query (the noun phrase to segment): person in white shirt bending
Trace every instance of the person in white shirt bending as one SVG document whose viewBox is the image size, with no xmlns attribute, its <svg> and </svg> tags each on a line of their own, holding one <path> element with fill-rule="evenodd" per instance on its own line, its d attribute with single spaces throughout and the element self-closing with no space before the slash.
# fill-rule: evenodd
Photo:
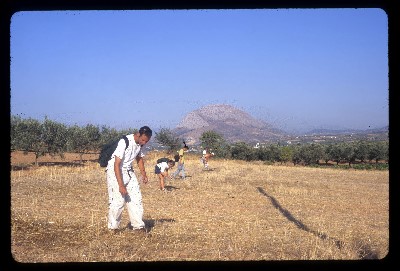
<svg viewBox="0 0 400 271">
<path fill-rule="evenodd" d="M 156 173 L 158 177 L 160 182 L 160 190 L 165 191 L 164 182 L 165 178 L 167 178 L 168 174 L 168 170 L 175 166 L 175 161 L 171 159 L 165 158 L 161 158 L 157 160 L 157 163 L 155 167 L 155 175 Z"/>
</svg>

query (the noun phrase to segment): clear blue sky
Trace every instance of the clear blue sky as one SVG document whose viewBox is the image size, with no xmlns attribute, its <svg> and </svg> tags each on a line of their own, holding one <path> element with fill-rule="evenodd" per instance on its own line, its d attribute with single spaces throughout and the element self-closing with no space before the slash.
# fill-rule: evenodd
<svg viewBox="0 0 400 271">
<path fill-rule="evenodd" d="M 14 13 L 11 22 L 11 114 L 43 120 L 45 116 L 68 125 L 89 123 L 117 128 L 138 128 L 145 124 L 156 130 L 162 127 L 174 128 L 188 112 L 209 104 L 230 104 L 285 131 L 305 131 L 316 128 L 344 129 L 349 128 L 361 129 L 378 128 L 388 125 L 388 17 L 382 9 L 354 9 L 176 10 L 91 11 L 31 11 Z"/>
</svg>

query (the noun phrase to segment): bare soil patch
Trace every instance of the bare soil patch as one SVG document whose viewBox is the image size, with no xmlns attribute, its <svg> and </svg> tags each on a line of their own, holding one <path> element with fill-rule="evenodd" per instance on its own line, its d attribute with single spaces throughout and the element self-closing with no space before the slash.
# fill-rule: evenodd
<svg viewBox="0 0 400 271">
<path fill-rule="evenodd" d="M 62 165 L 75 164 L 80 162 L 80 155 L 76 153 L 65 153 L 64 157 L 56 156 L 45 155 L 38 158 L 39 165 Z M 16 152 L 11 152 L 10 156 L 11 164 L 14 168 L 21 167 L 25 167 L 33 166 L 35 162 L 35 154 L 31 152 L 25 154 L 21 151 L 14 151 Z M 83 154 L 83 162 L 95 162 L 98 158 L 98 154 L 92 153 L 94 154 Z"/>
</svg>

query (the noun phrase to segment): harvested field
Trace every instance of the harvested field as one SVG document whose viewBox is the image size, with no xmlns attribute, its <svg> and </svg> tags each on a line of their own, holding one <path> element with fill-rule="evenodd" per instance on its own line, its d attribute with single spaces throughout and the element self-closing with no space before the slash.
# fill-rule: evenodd
<svg viewBox="0 0 400 271">
<path fill-rule="evenodd" d="M 33 161 L 22 161 L 19 153 L 12 155 L 13 168 L 11 174 L 11 250 L 14 259 L 21 263 L 54 262 L 135 262 L 180 261 L 342 260 L 382 259 L 387 255 L 389 247 L 389 171 L 377 171 L 310 168 L 297 166 L 266 165 L 261 162 L 251 162 L 211 159 L 209 171 L 203 170 L 197 155 L 187 155 L 187 180 L 169 180 L 166 185 L 168 192 L 158 191 L 158 180 L 153 172 L 156 159 L 164 155 L 159 153 L 151 153 L 146 156 L 146 167 L 150 182 L 146 185 L 141 185 L 146 222 L 150 229 L 150 236 L 138 236 L 125 229 L 115 234 L 109 233 L 106 227 L 107 205 L 106 177 L 103 169 L 90 157 L 81 165 L 76 162 L 68 164 L 68 160 L 77 155 L 40 167 L 29 166 Z M 128 222 L 128 215 L 124 209 L 122 225 L 123 229 Z"/>
</svg>

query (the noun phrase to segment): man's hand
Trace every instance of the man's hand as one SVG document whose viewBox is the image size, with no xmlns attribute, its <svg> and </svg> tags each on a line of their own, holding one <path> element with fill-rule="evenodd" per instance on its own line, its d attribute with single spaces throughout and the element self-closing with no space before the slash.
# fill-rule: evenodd
<svg viewBox="0 0 400 271">
<path fill-rule="evenodd" d="M 145 174 L 143 177 L 143 174 L 141 178 L 144 184 L 147 184 L 148 180 L 148 178 Z"/>
<path fill-rule="evenodd" d="M 119 187 L 119 191 L 124 198 L 128 193 L 126 187 L 124 185 L 120 185 Z"/>
<path fill-rule="evenodd" d="M 141 176 L 141 181 L 145 184 L 147 184 L 148 180 L 145 169 L 144 162 L 143 158 L 138 156 L 136 159 L 137 161 L 138 166 L 140 170 Z"/>
</svg>

